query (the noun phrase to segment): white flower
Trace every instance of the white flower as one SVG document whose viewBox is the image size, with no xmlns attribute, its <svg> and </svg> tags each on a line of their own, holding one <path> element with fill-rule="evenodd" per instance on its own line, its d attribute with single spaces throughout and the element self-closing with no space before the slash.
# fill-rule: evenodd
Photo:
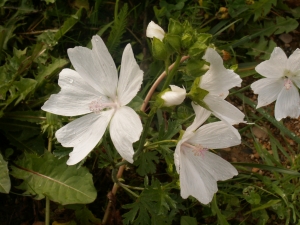
<svg viewBox="0 0 300 225">
<path fill-rule="evenodd" d="M 207 48 L 205 55 L 203 57 L 206 61 L 210 63 L 210 67 L 208 71 L 202 76 L 199 85 L 199 87 L 209 92 L 204 98 L 203 100 L 207 105 L 215 116 L 222 120 L 227 122 L 231 124 L 237 124 L 243 122 L 244 114 L 234 106 L 228 102 L 224 100 L 228 95 L 229 91 L 232 87 L 236 86 L 240 87 L 242 81 L 240 77 L 230 69 L 226 69 L 223 65 L 223 61 L 219 54 L 215 50 L 211 48 Z"/>
<path fill-rule="evenodd" d="M 275 47 L 271 55 L 270 59 L 263 62 L 256 66 L 255 70 L 259 73 L 266 78 L 261 79 L 253 83 L 251 86 L 255 94 L 258 94 L 258 101 L 257 108 L 268 105 L 277 99 L 275 106 L 275 119 L 280 120 L 289 116 L 293 118 L 298 118 L 300 114 L 300 99 L 298 91 L 298 88 L 300 88 L 300 50 L 296 49 L 292 55 L 288 58 L 281 48 Z"/>
<path fill-rule="evenodd" d="M 158 25 L 152 21 L 148 24 L 146 31 L 146 36 L 150 38 L 156 37 L 157 38 L 162 41 L 164 37 L 165 33 L 163 29 Z"/>
<path fill-rule="evenodd" d="M 207 204 L 212 200 L 214 193 L 218 191 L 217 182 L 219 180 L 223 181 L 229 179 L 238 174 L 237 170 L 228 162 L 222 158 L 210 152 L 209 149 L 227 148 L 241 143 L 241 138 L 237 130 L 225 122 L 222 121 L 211 123 L 201 126 L 211 113 L 200 106 L 192 104 L 196 114 L 196 117 L 192 125 L 188 127 L 176 147 L 174 158 L 175 165 L 180 177 L 181 197 L 186 198 L 190 195 L 194 197 L 202 203 Z"/>
<path fill-rule="evenodd" d="M 175 85 L 170 85 L 171 89 L 171 91 L 168 91 L 164 93 L 161 97 L 165 102 L 164 101 L 164 106 L 168 107 L 176 105 L 180 105 L 184 100 L 186 96 L 186 90 Z"/>
<path fill-rule="evenodd" d="M 74 147 L 66 164 L 73 165 L 84 159 L 97 144 L 102 137 L 107 127 L 109 126 L 110 136 L 115 147 L 122 157 L 129 162 L 133 163 L 133 150 L 132 143 L 139 139 L 142 129 L 142 125 L 139 117 L 134 110 L 126 106 L 136 95 L 142 84 L 143 74 L 136 62 L 130 44 L 127 45 L 123 53 L 119 80 L 116 67 L 112 58 L 102 39 L 97 35 L 92 38 L 93 50 L 83 47 L 76 47 L 68 50 L 68 55 L 75 70 L 67 69 L 63 69 L 59 75 L 58 83 L 62 90 L 58 94 L 52 95 L 42 108 L 45 111 L 65 116 L 75 116 L 88 114 L 73 121 L 60 129 L 55 134 L 58 141 L 65 147 Z"/>
</svg>

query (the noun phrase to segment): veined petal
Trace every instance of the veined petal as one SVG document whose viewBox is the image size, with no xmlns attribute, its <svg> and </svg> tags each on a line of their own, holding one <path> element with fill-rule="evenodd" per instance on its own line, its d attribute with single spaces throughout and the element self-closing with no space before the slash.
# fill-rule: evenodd
<svg viewBox="0 0 300 225">
<path fill-rule="evenodd" d="M 258 103 L 256 108 L 258 108 L 269 104 L 276 100 L 284 84 L 284 80 L 283 79 L 263 78 L 251 84 L 251 88 L 252 88 L 255 94 L 258 94 Z"/>
<path fill-rule="evenodd" d="M 244 119 L 243 121 L 245 115 L 238 109 L 230 103 L 219 97 L 208 94 L 204 99 L 204 101 L 212 111 L 212 114 L 221 120 L 222 120 L 232 125 L 245 122 Z"/>
<path fill-rule="evenodd" d="M 152 21 L 148 24 L 146 31 L 146 36 L 150 38 L 156 37 L 157 38 L 161 41 L 163 40 L 165 33 L 163 29 L 158 25 Z"/>
<path fill-rule="evenodd" d="M 287 61 L 287 66 L 286 64 L 287 69 L 291 71 L 293 73 L 294 73 L 300 70 L 300 49 L 297 48 L 289 57 Z"/>
<path fill-rule="evenodd" d="M 140 119 L 136 112 L 132 108 L 125 106 L 121 106 L 115 113 L 110 123 L 110 135 L 113 143 L 116 149 L 122 157 L 129 162 L 133 164 L 133 157 L 134 151 L 131 143 L 138 141 L 140 137 L 143 127 Z"/>
<path fill-rule="evenodd" d="M 194 197 L 202 203 L 207 204 L 212 200 L 214 193 L 216 193 L 218 189 L 216 181 L 221 180 L 225 180 L 229 179 L 238 174 L 237 170 L 228 162 L 220 157 L 208 151 L 203 154 L 205 155 L 194 155 L 191 149 L 185 147 L 182 148 L 180 168 L 180 178 L 181 194 L 182 198 L 186 198 L 190 195 Z"/>
<path fill-rule="evenodd" d="M 281 48 L 277 47 L 276 46 L 273 51 L 269 60 L 264 61 L 257 65 L 255 68 L 256 71 L 263 76 L 269 78 L 280 78 L 284 76 L 284 73 L 287 62 L 287 57 L 286 55 Z"/>
<path fill-rule="evenodd" d="M 86 157 L 93 149 L 97 144 L 102 137 L 111 118 L 114 110 L 107 110 L 109 111 L 104 111 L 99 114 L 92 113 L 84 116 L 75 120 L 58 130 L 55 135 L 58 141 L 65 147 L 74 147 L 72 152 L 70 153 L 70 157 L 66 164 L 70 165 L 74 165 Z"/>
<path fill-rule="evenodd" d="M 141 86 L 143 78 L 143 72 L 139 67 L 134 57 L 134 55 L 130 44 L 127 44 L 127 45 L 124 50 L 122 58 L 120 75 L 117 90 L 118 99 L 122 106 L 127 104 L 135 97 Z"/>
<path fill-rule="evenodd" d="M 241 143 L 241 137 L 238 131 L 233 127 L 225 122 L 221 121 L 210 123 L 202 126 L 195 132 L 194 136 L 190 138 L 187 142 L 193 145 L 195 145 L 199 144 L 204 147 L 210 149 L 216 149 L 225 148 L 233 146 L 238 145 Z"/>
<path fill-rule="evenodd" d="M 297 76 L 295 76 L 291 78 L 292 80 L 299 89 L 300 87 L 300 71 L 299 71 Z"/>
<path fill-rule="evenodd" d="M 278 96 L 275 106 L 275 117 L 278 121 L 288 116 L 292 118 L 298 118 L 300 114 L 300 99 L 298 89 L 293 85 L 289 88 L 291 89 L 286 89 L 284 86 L 281 90 L 281 91 Z"/>
<path fill-rule="evenodd" d="M 81 77 L 91 86 L 102 94 L 114 99 L 116 95 L 117 84 L 118 80 L 117 70 L 113 60 L 104 43 L 100 37 L 96 35 L 95 37 L 94 35 L 92 40 L 93 46 L 93 50 L 83 47 L 77 47 L 68 49 L 68 55 L 72 64 Z"/>
<path fill-rule="evenodd" d="M 241 85 L 242 79 L 237 74 L 233 72 L 233 70 L 226 69 L 223 65 L 223 61 L 219 54 L 213 49 L 209 47 L 206 51 L 205 55 L 203 57 L 206 61 L 210 63 L 210 67 L 208 71 L 201 77 L 201 80 L 199 86 L 203 89 L 209 91 L 210 94 L 216 95 L 225 98 L 228 94 L 228 90 L 236 86 L 240 87 Z"/>
<path fill-rule="evenodd" d="M 100 93 L 94 90 L 90 85 L 86 83 L 83 79 L 76 71 L 69 69 L 63 69 L 60 73 L 58 83 L 61 88 L 61 90 L 58 94 L 54 94 L 50 96 L 49 100 L 42 106 L 42 110 L 56 114 L 66 116 L 75 116 L 90 113 L 89 104 L 92 101 L 100 97 Z"/>
<path fill-rule="evenodd" d="M 195 112 L 195 118 L 193 122 L 186 130 L 186 132 L 192 132 L 194 131 L 202 125 L 207 119 L 211 114 L 211 112 L 200 106 L 193 103 L 192 102 L 192 106 Z"/>
</svg>

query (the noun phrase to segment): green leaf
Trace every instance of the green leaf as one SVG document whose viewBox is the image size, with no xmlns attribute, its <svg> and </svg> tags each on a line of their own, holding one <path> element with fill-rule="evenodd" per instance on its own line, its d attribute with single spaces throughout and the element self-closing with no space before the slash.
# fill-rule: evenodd
<svg viewBox="0 0 300 225">
<path fill-rule="evenodd" d="M 259 1 L 255 1 L 253 5 L 250 6 L 250 8 L 254 14 L 254 21 L 258 20 L 260 17 L 265 16 L 269 13 L 272 7 L 272 5 L 276 5 L 277 4 L 277 0 L 257 0 Z"/>
<path fill-rule="evenodd" d="M 75 214 L 76 218 L 79 222 L 79 224 L 90 225 L 101 224 L 101 220 L 95 217 L 91 211 L 86 207 L 85 206 L 75 211 Z"/>
<path fill-rule="evenodd" d="M 2 155 L 0 153 L 0 192 L 3 193 L 9 193 L 11 187 L 11 183 L 9 175 L 9 171 L 7 165 L 8 163 L 4 160 Z"/>
<path fill-rule="evenodd" d="M 180 225 L 196 225 L 198 224 L 196 218 L 187 216 L 182 216 L 180 221 Z"/>
<path fill-rule="evenodd" d="M 121 41 L 123 35 L 126 30 L 127 19 L 128 13 L 128 5 L 125 3 L 121 9 L 119 13 L 114 19 L 114 23 L 112 26 L 112 28 L 106 44 L 106 45 L 110 52 L 112 52 L 116 51 L 117 47 L 120 45 Z M 117 8 L 117 3 L 116 6 Z"/>
<path fill-rule="evenodd" d="M 249 211 L 244 214 L 245 215 L 249 214 L 256 211 L 265 209 L 273 206 L 281 202 L 281 200 L 279 199 L 277 200 L 270 200 L 266 203 L 254 208 L 253 208 Z"/>
<path fill-rule="evenodd" d="M 65 21 L 61 28 L 57 31 L 54 37 L 55 40 L 57 41 L 67 33 L 80 19 L 82 14 L 82 9 L 84 8 L 80 8 L 74 15 L 72 15 L 66 20 Z"/>
<path fill-rule="evenodd" d="M 97 193 L 92 180 L 92 176 L 86 168 L 81 167 L 78 169 L 74 166 L 67 166 L 65 158 L 59 159 L 55 158 L 51 153 L 45 152 L 44 156 L 40 157 L 33 154 L 26 154 L 13 165 L 11 174 L 16 178 L 24 180 L 22 184 L 17 188 L 24 190 L 26 194 L 34 195 L 36 199 L 40 200 L 47 196 L 51 200 L 59 203 L 63 205 L 68 204 L 74 204 L 76 203 L 85 204 L 93 202 L 96 198 Z"/>
<path fill-rule="evenodd" d="M 153 151 L 146 151 L 148 152 L 143 152 L 139 157 L 134 163 L 134 165 L 138 167 L 136 171 L 140 176 L 144 176 L 149 173 L 153 174 L 154 173 L 156 172 L 156 165 L 159 161 L 159 157 L 157 156 L 157 152 Z"/>
<path fill-rule="evenodd" d="M 176 202 L 169 196 L 167 191 L 163 188 L 158 180 L 153 180 L 151 186 L 147 186 L 141 194 L 139 198 L 134 203 L 125 205 L 122 207 L 126 209 L 132 209 L 123 215 L 124 219 L 124 224 L 144 225 L 157 224 L 171 224 L 172 217 L 172 212 L 171 208 L 176 209 Z M 171 216 L 167 215 L 169 211 Z"/>
</svg>

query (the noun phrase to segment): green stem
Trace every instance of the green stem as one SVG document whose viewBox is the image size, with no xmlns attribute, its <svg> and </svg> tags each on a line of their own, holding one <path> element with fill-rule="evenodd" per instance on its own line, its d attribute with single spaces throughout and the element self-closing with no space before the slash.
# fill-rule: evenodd
<svg viewBox="0 0 300 225">
<path fill-rule="evenodd" d="M 148 117 L 146 123 L 144 127 L 143 132 L 141 136 L 139 144 L 138 149 L 135 153 L 133 157 L 135 162 L 135 160 L 136 160 L 142 151 L 144 147 L 145 141 L 148 134 L 148 131 L 151 124 L 153 118 L 156 111 L 156 107 L 153 107 L 148 115 Z"/>
<path fill-rule="evenodd" d="M 45 213 L 45 225 L 50 225 L 50 201 L 49 197 L 46 196 L 45 199 L 46 197 Z M 48 139 L 48 150 L 51 154 L 52 144 L 52 139 L 51 135 Z"/>
<path fill-rule="evenodd" d="M 173 68 L 169 73 L 168 75 L 167 73 L 167 77 L 162 89 L 162 91 L 166 89 L 170 84 L 174 76 L 177 71 L 178 68 L 180 64 L 181 57 L 179 54 L 176 58 L 176 60 Z"/>
<path fill-rule="evenodd" d="M 145 148 L 150 148 L 154 146 L 156 146 L 162 144 L 173 143 L 177 144 L 178 140 L 164 140 L 162 141 L 158 141 L 145 146 Z"/>
</svg>

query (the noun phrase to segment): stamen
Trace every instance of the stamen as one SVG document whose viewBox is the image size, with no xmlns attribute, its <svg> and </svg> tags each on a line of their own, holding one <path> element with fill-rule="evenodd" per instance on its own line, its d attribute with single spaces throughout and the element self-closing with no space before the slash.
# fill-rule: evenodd
<svg viewBox="0 0 300 225">
<path fill-rule="evenodd" d="M 200 156 L 204 157 L 205 156 L 205 152 L 208 151 L 208 148 L 205 148 L 199 144 L 197 145 L 195 145 L 195 146 L 185 142 L 185 143 L 182 144 L 190 148 L 191 148 L 195 156 Z"/>
<path fill-rule="evenodd" d="M 100 97 L 100 98 L 96 100 L 91 102 L 89 105 L 90 112 L 91 111 L 95 113 L 98 113 L 104 110 L 104 109 L 115 108 L 117 107 L 117 104 L 113 102 L 107 102 L 103 101 L 102 97 Z"/>
<path fill-rule="evenodd" d="M 287 78 L 285 79 L 284 80 L 284 85 L 287 91 L 288 90 L 291 88 L 292 84 L 292 83 L 291 79 Z"/>
</svg>

